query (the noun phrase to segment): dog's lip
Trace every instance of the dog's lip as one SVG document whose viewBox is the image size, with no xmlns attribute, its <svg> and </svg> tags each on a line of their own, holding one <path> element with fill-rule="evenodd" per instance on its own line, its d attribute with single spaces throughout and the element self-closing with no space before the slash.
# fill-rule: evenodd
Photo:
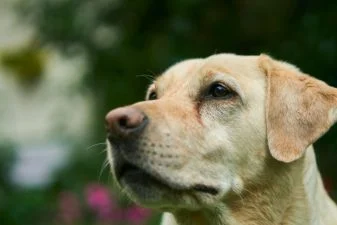
<svg viewBox="0 0 337 225">
<path fill-rule="evenodd" d="M 207 193 L 212 195 L 216 195 L 220 192 L 219 191 L 217 188 L 210 186 L 209 186 L 202 184 L 197 184 L 193 186 L 192 189 L 199 192 Z"/>
<path fill-rule="evenodd" d="M 125 162 L 124 164 L 123 162 L 123 166 L 122 164 L 119 169 L 116 171 L 116 175 L 118 179 L 121 179 L 125 174 L 126 173 L 129 171 L 133 170 L 137 170 L 142 171 L 140 168 L 130 163 Z"/>
<path fill-rule="evenodd" d="M 128 173 L 132 173 L 133 172 L 138 174 L 139 175 L 141 173 L 145 175 L 149 180 L 150 183 L 152 181 L 162 186 L 164 186 L 168 187 L 173 190 L 178 191 L 194 191 L 213 195 L 217 195 L 219 192 L 217 188 L 210 186 L 202 184 L 196 184 L 188 186 L 176 183 L 171 182 L 163 178 L 158 174 L 155 175 L 148 171 L 133 164 L 128 162 L 125 162 L 121 165 L 119 165 L 119 168 L 116 168 L 116 177 L 118 181 L 122 180 L 124 176 Z"/>
<path fill-rule="evenodd" d="M 142 174 L 146 176 L 146 178 L 162 185 L 168 186 L 173 189 L 177 190 L 181 190 L 184 188 L 178 185 L 173 185 L 168 182 L 162 181 L 164 180 L 157 176 L 156 176 L 142 168 L 126 161 L 125 161 L 115 169 L 115 172 L 117 180 L 120 181 L 126 176 L 130 173 L 134 173 L 138 175 Z"/>
<path fill-rule="evenodd" d="M 116 176 L 117 180 L 121 185 L 126 184 L 126 186 L 129 182 L 136 183 L 138 184 L 136 185 L 142 185 L 143 182 L 147 185 L 151 185 L 159 187 L 161 189 L 170 189 L 174 191 L 183 191 L 187 190 L 187 187 L 176 184 L 166 181 L 160 177 L 151 173 L 140 167 L 130 163 L 127 162 L 122 164 L 119 169 L 120 170 L 115 171 Z"/>
</svg>

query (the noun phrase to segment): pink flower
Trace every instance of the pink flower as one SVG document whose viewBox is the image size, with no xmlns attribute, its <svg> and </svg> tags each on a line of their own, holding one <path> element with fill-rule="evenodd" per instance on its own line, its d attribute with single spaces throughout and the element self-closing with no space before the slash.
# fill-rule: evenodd
<svg viewBox="0 0 337 225">
<path fill-rule="evenodd" d="M 139 225 L 143 224 L 149 218 L 151 214 L 150 210 L 149 210 L 135 206 L 130 207 L 125 209 L 117 207 L 118 205 L 107 188 L 101 185 L 97 184 L 91 184 L 87 186 L 85 191 L 86 201 L 89 207 L 94 213 L 99 223 L 106 224 L 114 224 L 123 222 L 127 222 L 129 224 L 135 225 Z"/>
<path fill-rule="evenodd" d="M 95 214 L 97 218 L 100 222 L 107 222 L 111 221 L 114 222 L 119 221 L 122 219 L 123 215 L 122 211 L 117 206 L 117 205 L 113 199 L 108 189 L 101 185 L 97 184 L 90 184 L 86 189 L 85 193 L 86 195 L 86 200 L 89 207 Z"/>
<path fill-rule="evenodd" d="M 58 203 L 58 214 L 57 216 L 60 223 L 65 224 L 73 224 L 79 221 L 81 217 L 81 213 L 80 204 L 78 199 L 74 193 L 66 191 L 65 191 L 60 194 L 60 195 Z"/>
<path fill-rule="evenodd" d="M 97 184 L 90 184 L 86 189 L 85 194 L 86 192 L 86 197 L 87 203 L 91 209 L 98 210 L 105 208 L 111 208 L 114 206 L 115 206 L 111 200 L 111 196 L 109 191 L 108 190 L 108 189 L 101 185 Z"/>
<path fill-rule="evenodd" d="M 137 206 L 133 206 L 125 210 L 127 211 L 125 212 L 127 221 L 131 223 L 132 224 L 144 224 L 144 223 L 151 215 L 151 211 L 147 209 L 142 208 Z"/>
</svg>

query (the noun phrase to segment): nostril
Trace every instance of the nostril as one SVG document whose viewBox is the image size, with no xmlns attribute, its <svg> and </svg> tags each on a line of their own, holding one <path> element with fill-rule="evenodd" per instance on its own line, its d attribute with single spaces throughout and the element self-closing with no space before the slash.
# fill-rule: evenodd
<svg viewBox="0 0 337 225">
<path fill-rule="evenodd" d="M 127 124 L 128 126 L 128 121 L 127 117 L 124 117 L 120 118 L 120 119 L 118 123 L 120 123 L 118 125 L 122 128 L 128 128 Z"/>
</svg>

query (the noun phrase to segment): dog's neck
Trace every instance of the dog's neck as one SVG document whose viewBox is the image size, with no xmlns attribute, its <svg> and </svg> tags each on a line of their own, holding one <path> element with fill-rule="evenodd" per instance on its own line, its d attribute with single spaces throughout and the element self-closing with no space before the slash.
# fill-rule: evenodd
<svg viewBox="0 0 337 225">
<path fill-rule="evenodd" d="M 291 165 L 285 166 L 280 163 L 276 163 L 267 173 L 273 173 L 273 176 L 268 175 L 269 179 L 261 182 L 260 184 L 245 188 L 247 191 L 240 196 L 233 196 L 225 200 L 223 204 L 217 206 L 216 208 L 191 212 L 183 210 L 174 213 L 175 219 L 179 225 L 268 225 L 272 224 L 283 225 L 329 225 L 335 224 L 337 217 L 337 212 L 336 208 L 325 192 L 316 164 L 314 153 L 310 146 L 305 156 Z M 323 221 L 323 218 L 333 218 L 329 221 Z M 329 214 L 333 216 L 322 216 Z M 269 178 L 274 176 L 274 180 Z M 319 205 L 320 202 L 325 205 Z M 323 200 L 320 198 L 327 198 Z"/>
</svg>

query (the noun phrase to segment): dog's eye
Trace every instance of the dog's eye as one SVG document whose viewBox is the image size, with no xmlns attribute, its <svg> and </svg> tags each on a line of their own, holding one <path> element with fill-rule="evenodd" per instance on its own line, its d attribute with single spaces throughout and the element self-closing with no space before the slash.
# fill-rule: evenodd
<svg viewBox="0 0 337 225">
<path fill-rule="evenodd" d="M 233 97 L 234 94 L 230 89 L 223 85 L 219 83 L 216 83 L 212 85 L 209 90 L 209 96 L 215 98 L 225 98 L 225 99 Z"/>
<path fill-rule="evenodd" d="M 153 92 L 150 93 L 148 98 L 149 100 L 153 100 L 157 99 L 157 93 L 153 91 Z"/>
</svg>

